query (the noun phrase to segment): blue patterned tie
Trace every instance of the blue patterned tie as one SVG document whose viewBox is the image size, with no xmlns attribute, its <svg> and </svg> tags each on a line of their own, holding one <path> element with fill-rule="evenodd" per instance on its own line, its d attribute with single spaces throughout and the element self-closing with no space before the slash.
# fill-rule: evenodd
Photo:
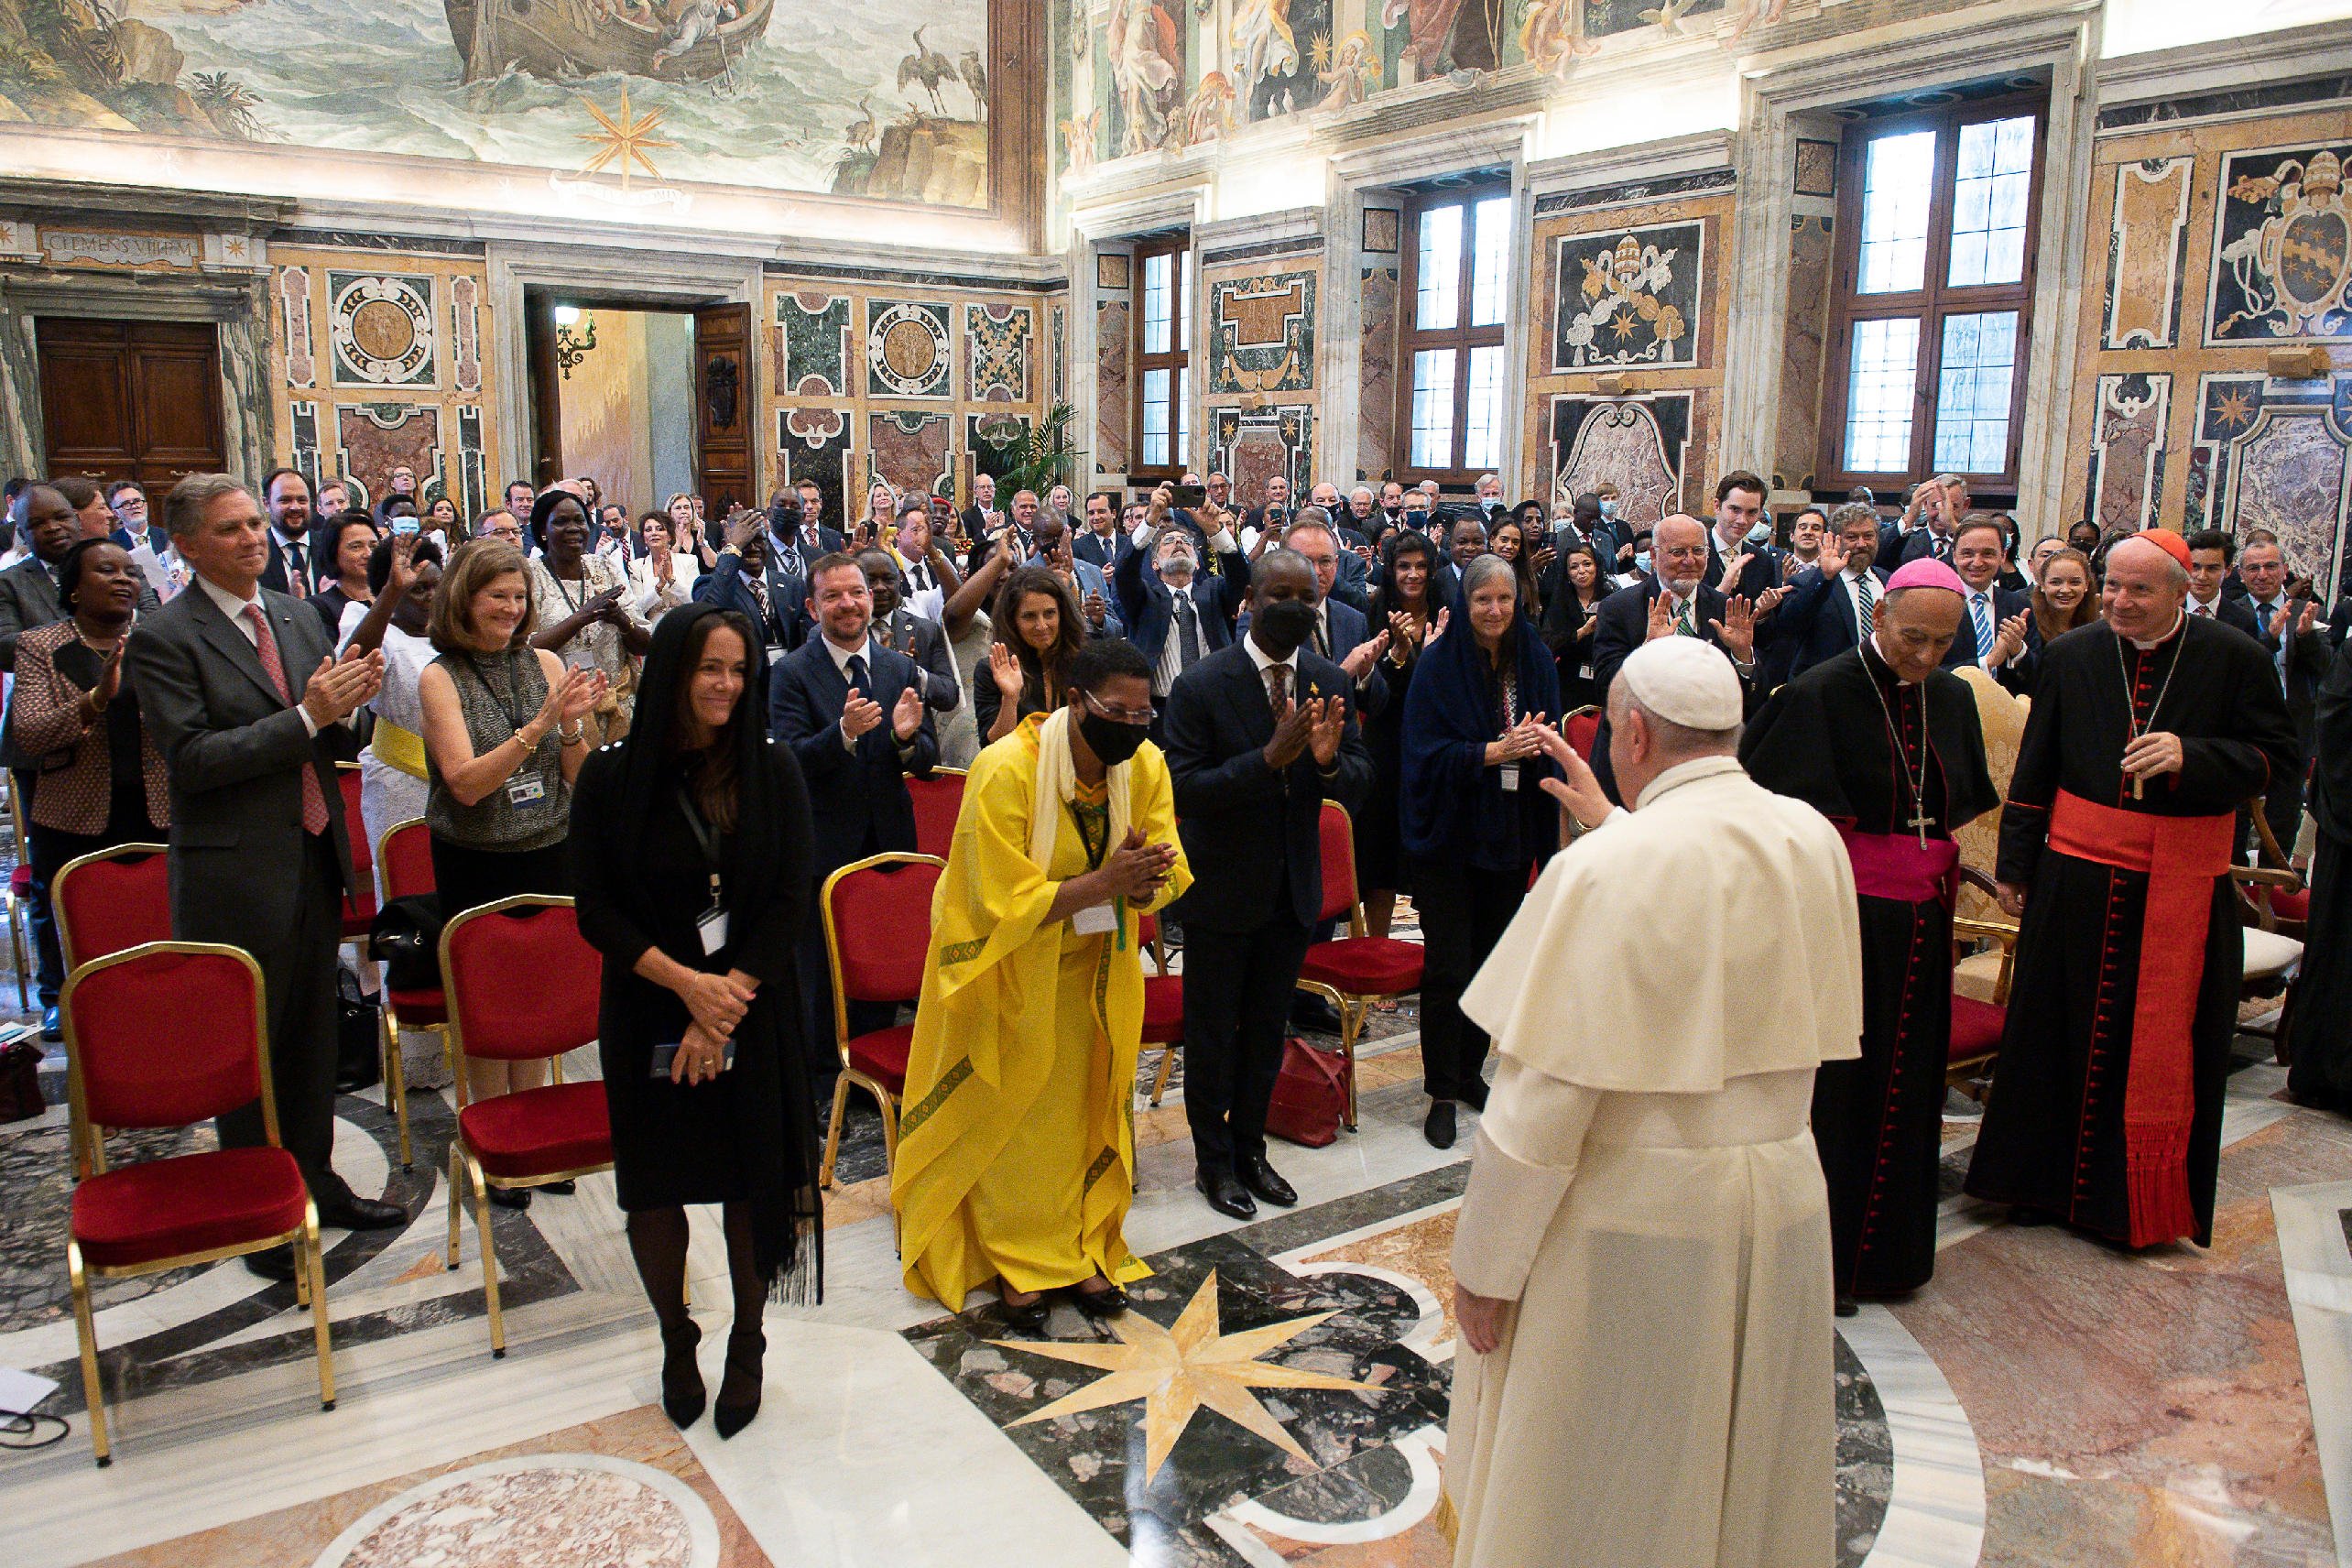
<svg viewBox="0 0 2352 1568">
<path fill-rule="evenodd" d="M 1976 653 L 1980 661 L 1987 656 L 1992 648 L 1995 636 L 1991 608 L 1988 594 L 1980 592 L 1971 595 L 1972 614 L 1976 635 Z"/>
</svg>

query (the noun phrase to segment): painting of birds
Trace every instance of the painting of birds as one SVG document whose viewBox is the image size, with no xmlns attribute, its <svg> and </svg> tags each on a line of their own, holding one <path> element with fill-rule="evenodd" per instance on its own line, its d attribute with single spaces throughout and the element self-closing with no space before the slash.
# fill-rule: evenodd
<svg viewBox="0 0 2352 1568">
<path fill-rule="evenodd" d="M 916 27 L 912 35 L 916 51 L 901 58 L 898 74 L 898 84 L 902 90 L 918 82 L 930 97 L 938 114 L 944 118 L 945 111 L 940 90 L 942 84 L 957 80 L 954 62 L 946 55 L 927 46 L 923 37 L 926 27 Z"/>
<path fill-rule="evenodd" d="M 1658 26 L 1661 30 L 1670 34 L 1680 35 L 1684 31 L 1681 25 L 1681 18 L 1691 9 L 1695 0 L 1663 0 L 1658 8 L 1641 10 L 1639 14 L 1641 21 Z"/>
<path fill-rule="evenodd" d="M 961 58 L 958 68 L 961 78 L 974 97 L 975 118 L 983 122 L 987 119 L 987 80 L 985 63 L 979 49 L 967 49 Z"/>
</svg>

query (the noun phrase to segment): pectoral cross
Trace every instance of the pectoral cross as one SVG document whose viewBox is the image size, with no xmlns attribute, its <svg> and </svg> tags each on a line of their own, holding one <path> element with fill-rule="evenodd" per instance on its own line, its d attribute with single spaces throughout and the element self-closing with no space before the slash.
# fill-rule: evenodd
<svg viewBox="0 0 2352 1568">
<path fill-rule="evenodd" d="M 1920 845 L 1924 850 L 1927 841 L 1927 830 L 1933 823 L 1933 818 L 1924 811 L 1923 804 L 1917 813 L 1908 821 L 1907 825 L 1913 827 L 1917 833 Z"/>
</svg>

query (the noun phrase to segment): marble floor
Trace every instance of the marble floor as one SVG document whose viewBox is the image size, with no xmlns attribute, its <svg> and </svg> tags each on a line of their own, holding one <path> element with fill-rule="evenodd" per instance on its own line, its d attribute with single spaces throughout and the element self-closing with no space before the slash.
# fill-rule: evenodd
<svg viewBox="0 0 2352 1568">
<path fill-rule="evenodd" d="M 827 1300 L 805 1312 L 771 1309 L 765 1413 L 735 1440 L 672 1429 L 658 1410 L 658 1348 L 604 1177 L 495 1220 L 510 1354 L 491 1359 L 472 1225 L 459 1271 L 444 1269 L 446 1105 L 417 1096 L 415 1171 L 399 1170 L 391 1124 L 372 1092 L 340 1102 L 337 1162 L 357 1187 L 404 1205 L 407 1229 L 328 1238 L 339 1407 L 318 1410 L 305 1312 L 234 1264 L 104 1288 L 99 1299 L 116 1463 L 91 1465 L 60 1263 L 63 1113 L 0 1130 L 9 1224 L 0 1237 L 0 1365 L 59 1380 L 42 1409 L 73 1423 L 63 1443 L 0 1456 L 0 1561 L 186 1568 L 386 1564 L 757 1564 L 891 1568 L 1117 1564 L 1432 1568 L 1449 1555 L 1435 1519 L 1454 1338 L 1447 1262 L 1469 1141 L 1442 1153 L 1422 1141 L 1414 1018 L 1381 1015 L 1362 1064 L 1361 1130 L 1319 1150 L 1276 1146 L 1302 1203 L 1239 1225 L 1210 1213 L 1193 1192 L 1178 1074 L 1161 1108 L 1138 1111 L 1140 1181 L 1127 1235 L 1155 1270 L 1116 1334 L 1058 1307 L 1040 1334 L 1012 1331 L 993 1306 L 949 1316 L 901 1290 L 872 1114 L 854 1122 L 829 1218 Z M 2216 1246 L 2123 1257 L 2053 1229 L 2019 1230 L 1956 1192 L 1974 1124 L 1949 1120 L 1938 1277 L 1913 1300 L 1838 1323 L 1838 1568 L 1961 1568 L 1966 1564 L 2352 1564 L 2329 1527 L 2352 1508 L 2352 1124 L 2288 1105 L 2252 1039 L 2232 1083 Z M 713 1377 L 727 1311 L 715 1215 L 698 1215 L 691 1274 Z"/>
</svg>

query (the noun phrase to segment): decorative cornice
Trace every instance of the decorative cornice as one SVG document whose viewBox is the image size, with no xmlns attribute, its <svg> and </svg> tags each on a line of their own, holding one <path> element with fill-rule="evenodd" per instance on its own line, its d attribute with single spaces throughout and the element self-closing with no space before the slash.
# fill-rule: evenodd
<svg viewBox="0 0 2352 1568">
<path fill-rule="evenodd" d="M 482 240 L 338 230 L 289 228 L 277 230 L 268 236 L 272 245 L 291 247 L 387 251 L 394 253 L 481 257 L 486 253 L 487 242 Z"/>
<path fill-rule="evenodd" d="M 281 226 L 293 219 L 297 204 L 291 201 L 272 197 L 32 177 L 0 176 L 0 212 L 39 223 L 87 225 L 113 221 L 180 220 L 200 227 L 253 233 Z"/>
<path fill-rule="evenodd" d="M 1301 238 L 1281 239 L 1199 252 L 1198 263 L 1203 267 L 1231 265 L 1270 258 L 1292 256 L 1320 258 L 1323 247 L 1320 234 Z"/>
<path fill-rule="evenodd" d="M 2101 60 L 2096 70 L 2097 130 L 2107 134 L 2154 125 L 2235 118 L 2352 97 L 2352 22 L 2331 22 Z"/>
<path fill-rule="evenodd" d="M 1737 179 L 1730 168 L 1722 169 L 1584 190 L 1553 192 L 1537 199 L 1533 212 L 1540 217 L 1561 212 L 1649 203 L 1676 197 L 1733 190 Z"/>
<path fill-rule="evenodd" d="M 1530 164 L 1526 174 L 1537 215 L 1657 200 L 1669 196 L 1729 189 L 1735 184 L 1733 139 L 1727 131 L 1708 131 L 1642 144 L 1575 154 Z"/>
<path fill-rule="evenodd" d="M 1303 207 L 1194 225 L 1192 235 L 1199 264 L 1203 267 L 1288 255 L 1320 255 L 1323 245 L 1323 208 Z"/>
<path fill-rule="evenodd" d="M 993 292 L 1051 293 L 1067 289 L 1066 277 L 1039 278 L 897 267 L 843 266 L 814 259 L 770 260 L 762 263 L 763 275 L 771 278 L 804 278 L 813 283 L 849 281 L 917 287 L 980 289 Z"/>
</svg>

